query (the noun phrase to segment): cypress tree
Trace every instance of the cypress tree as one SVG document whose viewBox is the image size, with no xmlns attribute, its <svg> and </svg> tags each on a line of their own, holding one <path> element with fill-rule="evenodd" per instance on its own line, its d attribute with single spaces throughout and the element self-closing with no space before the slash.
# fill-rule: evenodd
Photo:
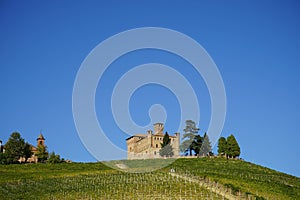
<svg viewBox="0 0 300 200">
<path fill-rule="evenodd" d="M 194 150 L 196 156 L 199 156 L 203 142 L 203 137 L 199 136 L 201 135 L 196 135 L 193 142 L 192 143 L 190 147 L 193 151 Z"/>
<path fill-rule="evenodd" d="M 163 143 L 161 143 L 161 147 L 162 147 L 159 151 L 160 156 L 172 157 L 174 154 L 173 149 L 171 145 L 171 140 L 167 132 L 166 132 L 163 138 Z"/>
<path fill-rule="evenodd" d="M 222 137 L 220 137 L 218 141 L 218 154 L 219 156 L 223 156 L 227 157 L 227 153 L 226 155 L 227 149 L 227 143 L 226 138 Z"/>
<path fill-rule="evenodd" d="M 227 155 L 232 158 L 234 158 L 239 157 L 240 153 L 240 148 L 234 136 L 231 133 L 231 135 L 227 137 Z"/>
</svg>

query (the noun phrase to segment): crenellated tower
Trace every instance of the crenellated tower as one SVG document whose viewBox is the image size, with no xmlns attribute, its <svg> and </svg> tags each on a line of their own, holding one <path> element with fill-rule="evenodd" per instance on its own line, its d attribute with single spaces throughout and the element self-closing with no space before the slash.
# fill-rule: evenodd
<svg viewBox="0 0 300 200">
<path fill-rule="evenodd" d="M 162 123 L 155 123 L 154 126 L 154 134 L 163 134 L 164 128 L 164 124 Z"/>
</svg>

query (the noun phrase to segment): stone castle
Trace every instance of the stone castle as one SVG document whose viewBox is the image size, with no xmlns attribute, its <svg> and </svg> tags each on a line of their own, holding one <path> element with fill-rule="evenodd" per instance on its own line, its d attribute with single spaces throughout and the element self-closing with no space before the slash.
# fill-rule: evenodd
<svg viewBox="0 0 300 200">
<path fill-rule="evenodd" d="M 127 147 L 127 151 L 128 159 L 142 159 L 157 158 L 161 158 L 159 151 L 161 148 L 161 144 L 163 141 L 164 133 L 164 124 L 162 123 L 155 123 L 154 126 L 154 132 L 153 134 L 152 130 L 148 130 L 147 133 L 143 134 L 136 134 L 126 139 Z M 173 149 L 174 156 L 172 157 L 177 157 L 179 156 L 180 134 L 181 133 L 175 133 L 174 137 L 170 135 L 171 143 L 170 143 Z"/>
</svg>

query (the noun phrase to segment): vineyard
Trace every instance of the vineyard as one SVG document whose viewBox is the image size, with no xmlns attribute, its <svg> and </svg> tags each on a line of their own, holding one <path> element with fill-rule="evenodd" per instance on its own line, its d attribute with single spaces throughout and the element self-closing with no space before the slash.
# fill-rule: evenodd
<svg viewBox="0 0 300 200">
<path fill-rule="evenodd" d="M 204 158 L 200 159 L 179 159 L 162 169 L 154 171 L 149 170 L 151 166 L 156 166 L 167 161 L 162 160 L 118 161 L 111 161 L 110 165 L 127 167 L 121 170 L 112 169 L 101 163 L 72 163 L 52 164 L 4 165 L 0 166 L 0 199 L 299 199 L 300 195 L 300 183 L 299 178 L 288 175 L 243 161 L 214 158 Z M 149 167 L 145 171 L 145 165 Z M 144 171 L 143 173 L 136 173 Z"/>
</svg>

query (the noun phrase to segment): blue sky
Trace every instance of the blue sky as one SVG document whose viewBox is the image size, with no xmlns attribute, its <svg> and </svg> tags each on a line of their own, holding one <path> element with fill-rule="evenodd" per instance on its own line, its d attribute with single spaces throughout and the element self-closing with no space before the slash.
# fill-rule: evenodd
<svg viewBox="0 0 300 200">
<path fill-rule="evenodd" d="M 93 1 L 55 1 L 51 2 L 31 1 L 0 1 L 0 121 L 0 137 L 5 143 L 12 131 L 19 131 L 24 138 L 35 145 L 35 140 L 42 129 L 49 150 L 60 154 L 64 158 L 76 161 L 96 161 L 83 145 L 76 131 L 72 113 L 72 94 L 74 81 L 81 64 L 90 51 L 107 38 L 125 30 L 142 27 L 164 27 L 184 33 L 202 45 L 210 55 L 218 67 L 224 82 L 227 98 L 227 113 L 222 136 L 235 135 L 241 147 L 241 157 L 249 161 L 300 177 L 299 162 L 300 149 L 299 144 L 300 138 L 298 129 L 300 108 L 299 74 L 300 52 L 300 4 L 296 1 L 178 1 L 166 2 L 154 1 L 143 3 L 139 1 L 122 2 L 114 1 L 107 2 Z M 199 123 L 201 135 L 208 127 L 210 116 L 210 100 L 206 86 L 202 79 L 189 65 L 179 58 L 169 53 L 153 50 L 145 50 L 131 53 L 121 57 L 110 66 L 103 76 L 97 89 L 96 98 L 97 117 L 106 132 L 112 133 L 109 137 L 117 146 L 124 148 L 127 135 L 121 132 L 116 125 L 111 114 L 110 105 L 110 96 L 115 83 L 121 75 L 136 65 L 152 62 L 163 63 L 175 68 L 188 78 L 197 93 L 201 110 L 201 119 Z M 148 85 L 136 91 L 130 100 L 130 109 L 133 119 L 137 124 L 144 125 L 149 122 L 148 111 L 150 105 L 157 103 L 164 105 L 168 115 L 166 130 L 172 134 L 178 127 L 180 110 L 175 96 L 168 89 L 155 85 Z"/>
</svg>

